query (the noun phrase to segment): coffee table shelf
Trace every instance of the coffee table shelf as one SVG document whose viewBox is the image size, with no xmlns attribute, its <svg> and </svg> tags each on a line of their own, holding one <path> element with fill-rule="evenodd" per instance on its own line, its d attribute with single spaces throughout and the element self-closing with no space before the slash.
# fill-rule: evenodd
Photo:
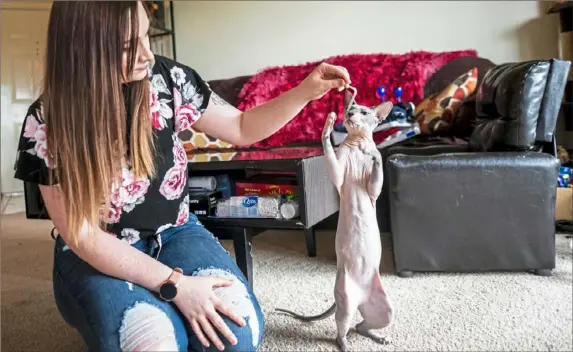
<svg viewBox="0 0 573 352">
<path fill-rule="evenodd" d="M 267 229 L 271 228 L 276 229 L 293 229 L 304 230 L 305 226 L 300 219 L 287 219 L 253 218 L 226 218 L 204 217 L 197 217 L 202 222 L 204 226 L 208 227 L 217 225 L 218 226 L 259 229 Z"/>
<path fill-rule="evenodd" d="M 250 173 L 265 172 L 288 172 L 296 176 L 297 184 L 296 194 L 299 205 L 299 218 L 287 220 L 281 219 L 234 218 L 198 217 L 205 227 L 217 237 L 225 239 L 233 239 L 237 263 L 251 284 L 253 280 L 251 248 L 252 237 L 267 230 L 275 229 L 304 230 L 308 255 L 313 258 L 316 254 L 315 233 L 314 228 L 317 224 L 339 211 L 339 201 L 338 194 L 328 175 L 326 164 L 321 147 L 293 147 L 267 150 L 252 150 L 233 153 L 233 157 L 221 158 L 221 152 L 210 152 L 189 154 L 189 176 L 213 176 L 221 174 L 227 174 L 232 178 L 236 177 L 243 178 Z"/>
</svg>

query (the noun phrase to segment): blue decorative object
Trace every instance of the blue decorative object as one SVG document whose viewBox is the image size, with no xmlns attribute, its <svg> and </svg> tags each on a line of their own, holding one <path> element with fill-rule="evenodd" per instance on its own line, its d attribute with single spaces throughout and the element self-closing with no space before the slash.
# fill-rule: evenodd
<svg viewBox="0 0 573 352">
<path fill-rule="evenodd" d="M 395 87 L 394 93 L 397 98 L 398 103 L 401 103 L 402 101 L 402 89 L 401 87 L 397 87 L 396 89 Z"/>
<path fill-rule="evenodd" d="M 558 187 L 563 188 L 569 188 L 569 187 L 573 188 L 573 184 L 572 180 L 573 176 L 573 169 L 568 167 L 564 167 L 562 166 L 559 171 L 558 180 Z"/>
<path fill-rule="evenodd" d="M 343 122 L 340 122 L 334 126 L 333 130 L 339 132 L 343 133 L 347 133 L 347 131 L 343 124 Z"/>
<path fill-rule="evenodd" d="M 379 86 L 377 89 L 377 95 L 379 99 L 383 102 L 385 102 L 386 101 L 385 96 L 385 87 L 383 86 Z"/>
</svg>

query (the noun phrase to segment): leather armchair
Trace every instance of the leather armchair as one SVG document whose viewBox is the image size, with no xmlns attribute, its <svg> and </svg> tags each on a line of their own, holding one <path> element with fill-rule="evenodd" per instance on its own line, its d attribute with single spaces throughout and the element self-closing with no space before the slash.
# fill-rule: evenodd
<svg viewBox="0 0 573 352">
<path fill-rule="evenodd" d="M 478 88 L 475 104 L 475 123 L 467 145 L 434 145 L 411 147 L 399 145 L 389 149 L 386 167 L 387 171 L 391 226 L 396 270 L 400 276 L 409 277 L 416 271 L 435 272 L 532 271 L 539 275 L 550 275 L 555 265 L 555 203 L 559 161 L 556 157 L 554 132 L 571 62 L 559 60 L 538 60 L 494 66 L 489 70 Z"/>
</svg>

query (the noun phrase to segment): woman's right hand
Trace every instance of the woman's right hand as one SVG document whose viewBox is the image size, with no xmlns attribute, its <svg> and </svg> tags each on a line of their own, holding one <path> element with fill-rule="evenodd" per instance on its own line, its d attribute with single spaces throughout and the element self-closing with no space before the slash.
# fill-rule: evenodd
<svg viewBox="0 0 573 352">
<path fill-rule="evenodd" d="M 184 276 L 179 283 L 177 296 L 173 301 L 188 320 L 193 330 L 198 338 L 205 347 L 210 347 L 210 339 L 219 350 L 223 350 L 224 346 L 215 331 L 216 327 L 228 341 L 234 345 L 237 343 L 237 338 L 228 327 L 218 312 L 223 313 L 240 326 L 245 326 L 246 322 L 243 318 L 232 311 L 230 307 L 220 300 L 214 293 L 214 289 L 218 287 L 227 287 L 233 284 L 234 280 L 216 277 Z"/>
</svg>

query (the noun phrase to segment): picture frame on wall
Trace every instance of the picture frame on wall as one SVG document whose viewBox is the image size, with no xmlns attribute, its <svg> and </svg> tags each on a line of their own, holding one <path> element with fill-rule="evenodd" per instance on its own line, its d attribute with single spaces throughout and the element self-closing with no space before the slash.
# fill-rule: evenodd
<svg viewBox="0 0 573 352">
<path fill-rule="evenodd" d="M 151 49 L 155 54 L 167 57 L 176 60 L 175 34 L 174 27 L 173 1 L 143 1 L 150 14 L 151 20 L 150 34 L 149 32 Z"/>
</svg>

